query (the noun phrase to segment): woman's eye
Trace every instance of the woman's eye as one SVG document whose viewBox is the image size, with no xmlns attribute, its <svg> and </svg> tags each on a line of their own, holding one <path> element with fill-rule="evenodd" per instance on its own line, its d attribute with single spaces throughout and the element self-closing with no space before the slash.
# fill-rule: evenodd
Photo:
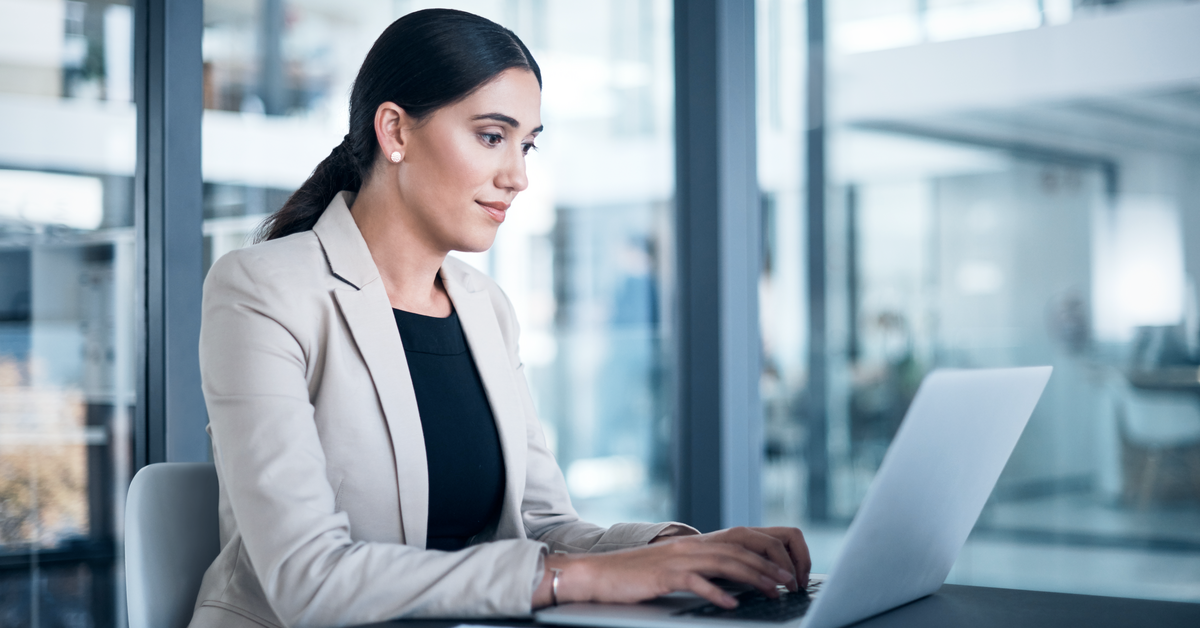
<svg viewBox="0 0 1200 628">
<path fill-rule="evenodd" d="M 503 139 L 501 135 L 497 134 L 481 134 L 482 139 L 489 145 L 494 146 L 499 145 Z"/>
<path fill-rule="evenodd" d="M 537 146 L 532 143 L 523 143 L 522 146 L 522 152 L 527 155 L 531 150 L 536 150 Z"/>
</svg>

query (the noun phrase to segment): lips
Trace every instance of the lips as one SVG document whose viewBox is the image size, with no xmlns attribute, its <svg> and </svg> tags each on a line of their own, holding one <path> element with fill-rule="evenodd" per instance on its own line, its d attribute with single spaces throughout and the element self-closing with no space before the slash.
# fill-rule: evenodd
<svg viewBox="0 0 1200 628">
<path fill-rule="evenodd" d="M 490 202 L 476 201 L 477 204 L 481 206 L 488 215 L 498 222 L 504 222 L 506 211 L 509 207 L 508 203 L 498 201 L 494 202 Z"/>
</svg>

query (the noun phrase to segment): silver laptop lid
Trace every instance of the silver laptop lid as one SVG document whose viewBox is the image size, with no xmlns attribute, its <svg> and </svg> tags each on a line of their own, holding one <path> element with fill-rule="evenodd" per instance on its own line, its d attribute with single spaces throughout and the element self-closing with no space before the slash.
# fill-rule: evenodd
<svg viewBox="0 0 1200 628">
<path fill-rule="evenodd" d="M 977 370 L 938 370 L 925 377 L 846 536 L 842 550 L 803 624 L 807 628 L 834 628 L 858 621 L 935 592 L 943 583 L 984 506 L 1051 375 L 1051 367 Z"/>
</svg>

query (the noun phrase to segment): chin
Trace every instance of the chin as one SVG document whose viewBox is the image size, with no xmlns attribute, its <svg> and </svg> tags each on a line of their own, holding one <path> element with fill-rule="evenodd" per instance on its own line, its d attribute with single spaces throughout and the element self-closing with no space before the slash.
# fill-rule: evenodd
<svg viewBox="0 0 1200 628">
<path fill-rule="evenodd" d="M 480 234 L 480 236 L 462 240 L 453 247 L 454 251 L 466 253 L 481 253 L 490 249 L 494 243 L 496 234 L 494 230 L 492 233 L 486 235 Z"/>
</svg>

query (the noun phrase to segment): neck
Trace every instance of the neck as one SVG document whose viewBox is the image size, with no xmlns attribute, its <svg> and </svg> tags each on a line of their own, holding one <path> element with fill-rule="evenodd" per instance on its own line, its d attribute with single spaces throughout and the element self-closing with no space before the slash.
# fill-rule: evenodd
<svg viewBox="0 0 1200 628">
<path fill-rule="evenodd" d="M 438 273 L 448 252 L 433 245 L 417 226 L 412 223 L 401 199 L 384 187 L 367 182 L 363 185 L 354 202 L 351 213 L 366 243 L 379 272 L 393 308 L 424 315 L 442 317 L 449 316 L 451 309 L 450 301 L 438 277 Z"/>
</svg>

